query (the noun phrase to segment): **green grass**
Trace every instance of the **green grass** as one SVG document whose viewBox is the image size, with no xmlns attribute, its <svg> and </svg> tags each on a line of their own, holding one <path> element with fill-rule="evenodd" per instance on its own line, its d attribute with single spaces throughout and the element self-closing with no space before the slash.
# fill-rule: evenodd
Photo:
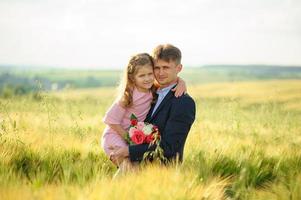
<svg viewBox="0 0 301 200">
<path fill-rule="evenodd" d="M 116 170 L 99 146 L 99 141 L 104 125 L 101 120 L 114 98 L 115 90 L 111 88 L 106 88 L 71 90 L 52 93 L 42 93 L 39 99 L 31 95 L 0 99 L 0 199 L 30 199 L 34 198 L 43 199 L 75 199 L 79 198 L 96 199 L 121 199 L 119 197 L 137 199 L 207 199 L 300 199 L 301 195 L 301 123 L 301 82 L 297 80 L 271 81 L 209 84 L 192 86 L 189 91 L 196 101 L 197 107 L 197 113 L 196 120 L 187 139 L 184 156 L 184 163 L 167 168 L 163 168 L 158 166 L 142 168 L 140 172 L 128 175 L 117 180 L 111 179 Z"/>
</svg>

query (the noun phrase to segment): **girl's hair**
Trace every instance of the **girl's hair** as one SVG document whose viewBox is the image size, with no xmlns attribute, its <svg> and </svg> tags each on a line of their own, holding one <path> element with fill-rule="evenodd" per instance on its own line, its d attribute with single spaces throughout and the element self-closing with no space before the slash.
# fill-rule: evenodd
<svg viewBox="0 0 301 200">
<path fill-rule="evenodd" d="M 133 103 L 133 92 L 135 85 L 134 81 L 134 77 L 137 73 L 139 69 L 138 65 L 139 66 L 142 66 L 149 65 L 154 68 L 154 64 L 153 59 L 149 54 L 145 53 L 140 53 L 131 57 L 124 73 L 123 80 L 120 85 L 119 100 L 120 105 L 124 107 L 131 107 Z M 153 85 L 151 89 L 152 93 L 154 94 L 156 90 L 156 86 Z M 157 95 L 153 95 L 154 97 Z"/>
</svg>

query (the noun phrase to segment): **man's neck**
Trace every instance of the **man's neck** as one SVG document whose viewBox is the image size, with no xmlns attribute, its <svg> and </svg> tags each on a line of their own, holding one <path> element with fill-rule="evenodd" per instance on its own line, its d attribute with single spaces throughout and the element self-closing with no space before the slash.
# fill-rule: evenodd
<svg viewBox="0 0 301 200">
<path fill-rule="evenodd" d="M 174 81 L 168 84 L 164 85 L 160 85 L 160 88 L 158 89 L 163 89 L 168 87 L 172 85 L 177 83 L 177 80 Z"/>
</svg>

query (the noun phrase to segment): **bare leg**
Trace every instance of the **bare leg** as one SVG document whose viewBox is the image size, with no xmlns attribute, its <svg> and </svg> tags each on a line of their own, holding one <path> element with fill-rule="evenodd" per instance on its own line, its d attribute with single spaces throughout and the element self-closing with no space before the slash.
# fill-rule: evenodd
<svg viewBox="0 0 301 200">
<path fill-rule="evenodd" d="M 138 168 L 138 163 L 133 163 L 127 158 L 125 158 L 120 164 L 118 167 L 119 167 L 119 168 L 115 174 L 114 173 L 113 179 L 115 179 L 117 177 L 127 174 L 127 173 L 136 171 Z"/>
</svg>

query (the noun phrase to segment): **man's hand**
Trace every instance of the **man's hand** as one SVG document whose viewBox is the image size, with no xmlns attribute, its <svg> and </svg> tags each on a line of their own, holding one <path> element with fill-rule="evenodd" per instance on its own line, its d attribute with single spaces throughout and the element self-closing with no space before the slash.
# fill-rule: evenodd
<svg viewBox="0 0 301 200">
<path fill-rule="evenodd" d="M 128 147 L 116 147 L 112 149 L 114 150 L 113 151 L 110 156 L 110 159 L 114 164 L 119 165 L 125 158 L 129 156 L 129 151 Z"/>
<path fill-rule="evenodd" d="M 178 83 L 175 88 L 174 88 L 171 90 L 175 92 L 175 97 L 177 97 L 177 98 L 181 96 L 187 92 L 187 87 L 185 81 L 179 77 L 178 78 L 177 83 L 178 81 Z"/>
</svg>

